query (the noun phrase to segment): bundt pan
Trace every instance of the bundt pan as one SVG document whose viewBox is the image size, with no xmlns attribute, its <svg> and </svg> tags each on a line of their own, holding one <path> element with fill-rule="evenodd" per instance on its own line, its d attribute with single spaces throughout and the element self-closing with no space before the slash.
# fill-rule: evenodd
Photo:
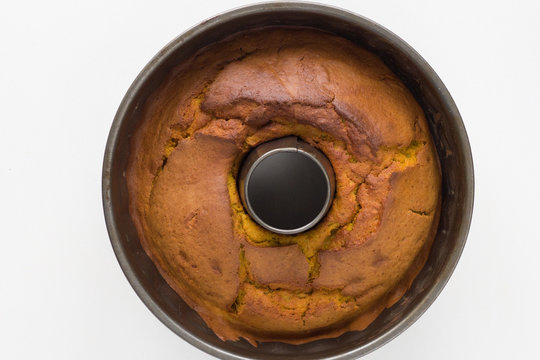
<svg viewBox="0 0 540 360">
<path fill-rule="evenodd" d="M 111 128 L 106 148 L 103 167 L 103 202 L 106 222 L 112 245 L 122 269 L 135 291 L 150 310 L 167 326 L 182 338 L 202 350 L 219 358 L 231 359 L 354 359 L 366 354 L 388 342 L 410 326 L 432 303 L 446 284 L 458 261 L 465 243 L 472 216 L 474 186 L 472 157 L 466 132 L 455 104 L 439 77 L 420 55 L 400 38 L 380 25 L 358 15 L 336 8 L 313 4 L 288 2 L 259 4 L 230 11 L 203 22 L 179 36 L 158 53 L 142 71 L 127 92 L 119 108 Z M 436 237 L 427 263 L 403 298 L 384 312 L 364 331 L 347 333 L 337 338 L 316 341 L 302 345 L 291 345 L 280 343 L 261 343 L 255 348 L 244 340 L 237 342 L 223 342 L 208 328 L 202 320 L 167 284 L 141 246 L 138 236 L 129 214 L 125 172 L 130 151 L 130 139 L 139 120 L 145 101 L 155 90 L 173 67 L 191 56 L 198 50 L 239 31 L 273 25 L 290 25 L 316 28 L 342 36 L 378 55 L 401 79 L 414 95 L 425 112 L 439 156 L 443 178 L 441 218 Z"/>
</svg>

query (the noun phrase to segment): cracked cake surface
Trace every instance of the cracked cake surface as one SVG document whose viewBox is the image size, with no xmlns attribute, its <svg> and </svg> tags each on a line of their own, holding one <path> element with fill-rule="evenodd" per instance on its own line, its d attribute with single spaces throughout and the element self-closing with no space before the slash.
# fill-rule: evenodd
<svg viewBox="0 0 540 360">
<path fill-rule="evenodd" d="M 438 161 L 423 111 L 407 88 L 376 56 L 344 39 L 327 33 L 297 28 L 268 28 L 241 33 L 209 46 L 176 67 L 144 105 L 141 123 L 133 136 L 127 178 L 131 214 L 143 247 L 167 282 L 222 340 L 277 341 L 297 344 L 365 328 L 385 309 L 401 298 L 425 263 L 436 231 L 439 217 L 441 177 Z M 250 150 L 261 143 L 293 134 L 322 151 L 332 163 L 336 177 L 335 198 L 327 215 L 312 229 L 296 235 L 283 235 L 270 232 L 253 222 L 241 204 L 236 179 L 240 162 Z"/>
</svg>

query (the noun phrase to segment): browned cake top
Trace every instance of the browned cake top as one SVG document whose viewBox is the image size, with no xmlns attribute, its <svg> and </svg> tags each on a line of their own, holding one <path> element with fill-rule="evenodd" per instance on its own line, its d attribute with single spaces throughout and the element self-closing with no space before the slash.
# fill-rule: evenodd
<svg viewBox="0 0 540 360">
<path fill-rule="evenodd" d="M 249 342 L 276 340 L 292 343 L 301 343 L 320 338 L 338 336 L 346 331 L 363 329 L 385 308 L 399 300 L 425 262 L 437 227 L 440 197 L 440 170 L 423 111 L 399 79 L 374 55 L 339 37 L 311 30 L 273 28 L 241 34 L 206 48 L 188 61 L 179 65 L 145 105 L 143 120 L 134 137 L 127 175 L 131 212 L 144 248 L 168 283 L 206 322 L 223 339 L 246 338 Z M 248 216 L 239 201 L 236 179 L 239 162 L 250 149 L 264 142 L 289 135 L 295 135 L 321 150 L 331 162 L 336 175 L 336 195 L 330 211 L 316 227 L 298 235 L 279 235 L 263 229 Z"/>
</svg>

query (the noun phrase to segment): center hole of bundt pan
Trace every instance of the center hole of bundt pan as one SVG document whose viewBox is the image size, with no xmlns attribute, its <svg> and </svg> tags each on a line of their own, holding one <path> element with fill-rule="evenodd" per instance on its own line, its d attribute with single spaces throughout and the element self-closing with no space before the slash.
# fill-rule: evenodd
<svg viewBox="0 0 540 360">
<path fill-rule="evenodd" d="M 248 213 L 258 224 L 271 231 L 282 234 L 295 234 L 305 231 L 314 226 L 322 219 L 331 206 L 335 189 L 335 176 L 330 162 L 321 151 L 294 136 L 290 136 L 262 144 L 252 150 L 247 156 L 241 167 L 239 175 L 239 192 L 244 206 Z"/>
</svg>

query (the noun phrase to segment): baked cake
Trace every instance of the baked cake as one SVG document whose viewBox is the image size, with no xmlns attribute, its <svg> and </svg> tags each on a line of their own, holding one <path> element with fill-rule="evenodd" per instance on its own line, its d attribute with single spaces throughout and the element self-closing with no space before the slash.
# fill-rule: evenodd
<svg viewBox="0 0 540 360">
<path fill-rule="evenodd" d="M 144 106 L 141 123 L 133 137 L 127 176 L 131 214 L 143 247 L 167 282 L 204 320 L 222 340 L 275 341 L 298 344 L 366 328 L 381 312 L 401 298 L 425 263 L 438 225 L 441 187 L 440 167 L 423 111 L 407 88 L 377 56 L 340 37 L 314 30 L 281 27 L 254 30 L 236 35 L 207 47 L 176 67 Z M 247 153 L 259 144 L 292 134 L 316 147 L 328 157 L 336 174 L 336 192 L 330 211 L 318 225 L 306 232 L 294 235 L 280 235 L 264 229 L 250 218 L 239 199 L 237 180 L 239 165 Z"/>
</svg>

